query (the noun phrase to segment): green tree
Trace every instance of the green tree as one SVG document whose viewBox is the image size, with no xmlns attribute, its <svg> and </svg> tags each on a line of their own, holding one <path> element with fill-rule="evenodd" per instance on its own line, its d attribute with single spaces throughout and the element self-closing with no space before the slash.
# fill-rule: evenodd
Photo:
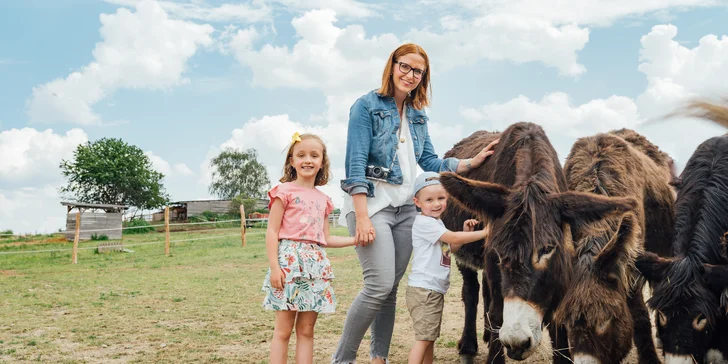
<svg viewBox="0 0 728 364">
<path fill-rule="evenodd" d="M 239 195 L 232 199 L 230 206 L 230 213 L 236 215 L 240 215 L 240 205 L 244 206 L 244 210 L 246 215 L 252 213 L 257 203 L 257 199 L 247 199 L 242 196 L 243 195 Z"/>
<path fill-rule="evenodd" d="M 165 205 L 169 199 L 161 182 L 164 175 L 154 170 L 149 159 L 142 150 L 119 139 L 111 138 L 103 138 L 94 142 L 79 145 L 74 152 L 73 161 L 62 160 L 60 166 L 63 176 L 67 181 L 67 185 L 60 188 L 59 192 L 69 198 L 79 202 L 107 204 L 116 204 L 132 206 L 141 209 L 154 209 Z"/>
<path fill-rule="evenodd" d="M 212 176 L 212 181 L 209 187 L 209 192 L 217 196 L 222 199 L 232 199 L 239 195 L 244 199 L 264 198 L 270 185 L 268 174 L 266 169 L 257 159 L 257 152 L 254 148 L 243 151 L 230 148 L 226 148 L 217 156 L 211 160 L 210 165 L 213 171 Z"/>
</svg>

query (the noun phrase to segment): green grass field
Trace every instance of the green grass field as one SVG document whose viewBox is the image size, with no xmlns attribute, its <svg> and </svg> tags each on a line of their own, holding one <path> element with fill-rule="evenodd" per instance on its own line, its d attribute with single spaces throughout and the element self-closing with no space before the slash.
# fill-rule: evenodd
<svg viewBox="0 0 728 364">
<path fill-rule="evenodd" d="M 31 254 L 1 254 L 22 250 L 71 249 L 72 243 L 18 244 L 0 243 L 0 362 L 49 362 L 72 363 L 95 362 L 227 362 L 266 363 L 273 326 L 273 312 L 263 311 L 261 286 L 267 270 L 263 229 L 248 229 L 247 247 L 242 248 L 239 228 L 212 231 L 172 233 L 171 240 L 206 239 L 172 244 L 170 257 L 164 256 L 164 234 L 155 233 L 124 236 L 124 245 L 153 242 L 159 243 L 129 247 L 135 252 L 96 254 L 93 249 L 99 241 L 82 242 L 80 251 L 77 265 L 71 265 L 71 251 Z M 348 307 L 361 288 L 361 271 L 354 248 L 327 249 L 336 277 L 334 284 L 339 306 L 335 314 L 320 316 L 316 326 L 315 363 L 327 363 L 338 341 Z M 441 338 L 436 344 L 435 361 L 439 363 L 460 363 L 455 347 L 462 326 L 463 308 L 460 299 L 461 277 L 454 269 L 451 288 L 446 297 L 446 305 Z M 412 342 L 411 323 L 404 299 L 407 275 L 400 286 L 395 332 L 389 357 L 393 363 L 405 362 Z M 368 363 L 368 334 L 359 349 L 358 361 Z M 550 362 L 550 351 L 547 345 L 531 362 Z M 481 342 L 479 360 L 484 361 L 487 347 Z M 289 354 L 291 363 L 296 339 L 292 338 Z M 332 233 L 346 236 L 345 229 L 337 228 Z M 477 327 L 482 334 L 482 308 Z"/>
</svg>

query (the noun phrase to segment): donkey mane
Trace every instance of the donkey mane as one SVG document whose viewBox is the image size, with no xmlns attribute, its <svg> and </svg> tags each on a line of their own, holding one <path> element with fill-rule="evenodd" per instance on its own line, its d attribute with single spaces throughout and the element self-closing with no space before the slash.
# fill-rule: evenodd
<svg viewBox="0 0 728 364">
<path fill-rule="evenodd" d="M 672 308 L 679 300 L 674 300 L 679 297 L 702 297 L 692 303 L 712 323 L 716 318 L 714 312 L 710 309 L 709 302 L 714 302 L 714 294 L 703 284 L 695 284 L 703 281 L 702 274 L 703 264 L 728 264 L 728 258 L 723 255 L 720 240 L 728 229 L 728 154 L 728 134 L 721 136 L 713 137 L 701 143 L 691 157 L 680 177 L 680 188 L 675 207 L 675 229 L 672 243 L 673 253 L 682 258 L 673 262 L 667 274 L 668 285 L 663 288 L 664 292 L 651 298 L 648 302 L 654 308 Z M 703 101 L 697 101 L 690 104 L 685 108 L 691 116 L 705 117 L 718 124 L 728 127 L 728 107 L 718 105 Z"/>
<path fill-rule="evenodd" d="M 539 232 L 533 231 L 523 232 L 531 236 L 538 234 L 559 243 L 561 231 L 545 231 L 535 220 L 553 212 L 544 208 L 547 201 L 546 195 L 566 191 L 566 181 L 556 153 L 542 128 L 536 124 L 525 122 L 520 122 L 512 125 L 500 134 L 484 131 L 477 131 L 456 144 L 444 157 L 469 158 L 500 135 L 500 142 L 495 146 L 494 153 L 480 167 L 464 173 L 463 177 L 474 180 L 498 183 L 517 191 L 511 197 L 509 204 L 517 207 L 508 212 L 501 218 L 505 221 L 515 221 L 525 218 L 532 219 L 534 229 L 539 228 Z M 534 247 L 515 244 L 506 239 L 500 249 L 523 259 L 528 258 L 529 250 Z M 456 200 L 450 199 L 449 207 L 442 218 L 447 222 L 468 209 Z M 468 252 L 462 249 L 457 252 Z"/>
</svg>

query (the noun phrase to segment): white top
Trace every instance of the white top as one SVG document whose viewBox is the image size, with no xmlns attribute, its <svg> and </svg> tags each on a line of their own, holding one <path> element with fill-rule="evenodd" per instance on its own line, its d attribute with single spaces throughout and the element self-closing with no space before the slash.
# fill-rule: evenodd
<svg viewBox="0 0 728 364">
<path fill-rule="evenodd" d="M 449 287 L 450 283 L 449 279 L 450 275 L 450 254 L 449 245 L 440 241 L 441 237 L 447 230 L 442 220 L 420 214 L 415 217 L 412 228 L 412 239 L 413 249 L 412 268 L 408 280 L 408 285 L 433 290 L 440 293 L 445 294 Z"/>
<path fill-rule="evenodd" d="M 417 174 L 417 170 L 418 166 L 414 154 L 414 145 L 411 139 L 411 135 L 408 120 L 405 114 L 402 119 L 400 137 L 405 139 L 405 143 L 400 143 L 397 152 L 397 157 L 402 174 L 403 181 L 401 185 L 396 185 L 376 180 L 371 180 L 374 186 L 374 193 L 375 197 L 367 199 L 368 216 L 370 217 L 387 206 L 397 207 L 414 203 L 413 198 L 414 180 Z M 352 197 L 343 191 L 344 195 L 344 204 L 339 216 L 339 224 L 347 226 L 346 215 L 354 210 Z"/>
</svg>

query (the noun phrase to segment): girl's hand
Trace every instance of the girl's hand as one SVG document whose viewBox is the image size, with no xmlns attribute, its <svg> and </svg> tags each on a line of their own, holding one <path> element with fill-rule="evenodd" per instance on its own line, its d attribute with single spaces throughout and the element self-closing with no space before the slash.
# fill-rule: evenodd
<svg viewBox="0 0 728 364">
<path fill-rule="evenodd" d="M 271 286 L 277 289 L 283 289 L 285 282 L 285 273 L 280 267 L 276 267 L 276 268 L 271 270 L 271 274 L 270 279 Z"/>
<path fill-rule="evenodd" d="M 479 224 L 478 223 L 478 220 L 474 219 L 467 219 L 463 224 L 463 231 L 469 232 L 474 231 L 475 225 Z"/>
<path fill-rule="evenodd" d="M 498 144 L 500 140 L 496 139 L 489 144 L 480 151 L 476 156 L 472 158 L 470 162 L 471 168 L 475 168 L 479 166 L 484 162 L 486 158 L 494 154 L 493 148 Z"/>
<path fill-rule="evenodd" d="M 375 240 L 376 234 L 371 221 L 368 216 L 356 217 L 356 245 L 366 246 L 370 244 Z"/>
</svg>

